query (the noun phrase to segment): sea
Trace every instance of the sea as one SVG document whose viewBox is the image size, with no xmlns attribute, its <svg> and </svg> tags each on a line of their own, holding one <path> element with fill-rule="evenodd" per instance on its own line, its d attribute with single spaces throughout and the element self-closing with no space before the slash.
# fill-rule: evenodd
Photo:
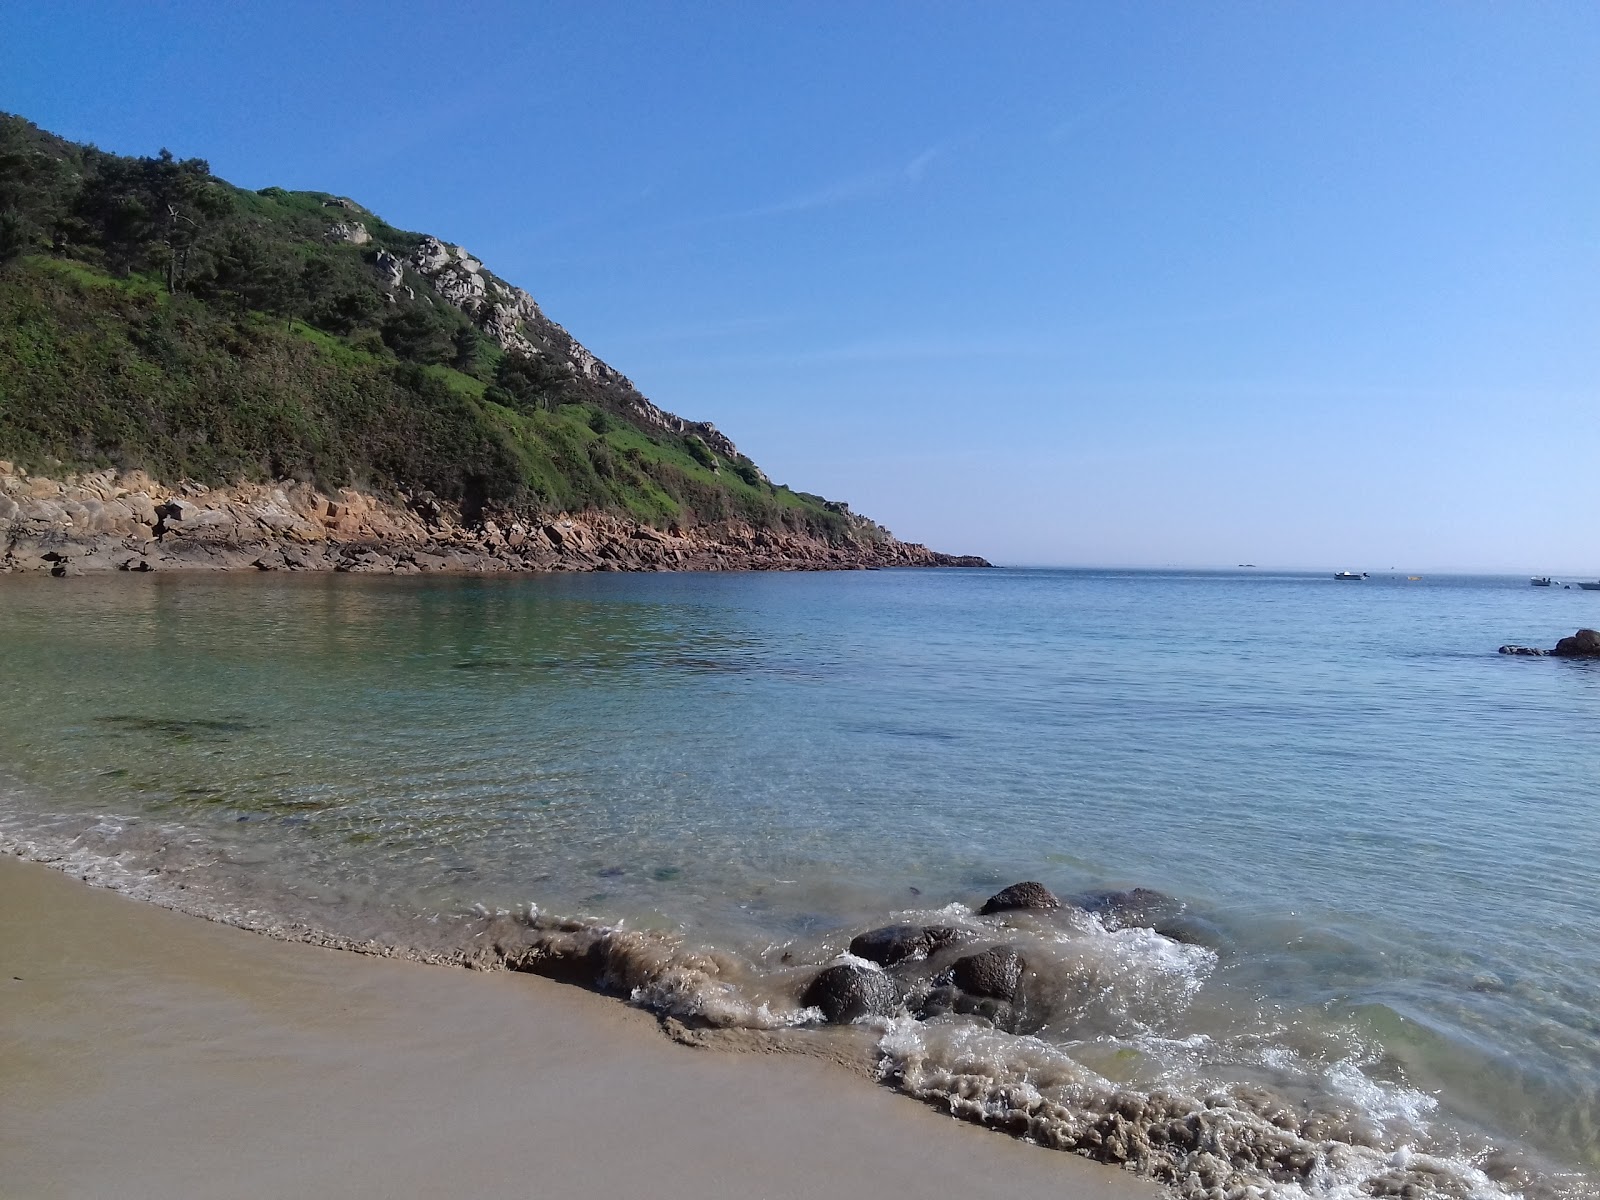
<svg viewBox="0 0 1600 1200">
<path fill-rule="evenodd" d="M 882 1085 L 1047 1145 L 1126 1165 L 1186 1197 L 1589 1197 L 1600 1195 L 1600 662 L 1499 656 L 1503 642 L 1545 646 L 1600 619 L 1600 594 L 1500 577 L 1141 571 L 999 569 L 425 578 L 259 575 L 0 579 L 0 848 L 154 901 L 271 933 L 451 961 L 590 962 L 597 985 L 682 1027 L 785 1040 L 864 1039 Z M 845 962 L 857 934 L 895 924 L 947 928 L 955 944 L 891 969 L 900 1007 L 840 1031 L 801 1001 L 819 970 Z M 997 945 L 1016 949 L 1024 971 L 1010 1004 L 940 1006 L 955 960 Z M 1043 883 L 1062 907 L 978 915 L 987 897 L 1021 880 Z"/>
</svg>

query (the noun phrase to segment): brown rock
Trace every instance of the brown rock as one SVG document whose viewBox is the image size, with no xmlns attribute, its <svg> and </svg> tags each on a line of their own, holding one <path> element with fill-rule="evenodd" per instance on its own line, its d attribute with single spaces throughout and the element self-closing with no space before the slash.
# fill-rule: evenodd
<svg viewBox="0 0 1600 1200">
<path fill-rule="evenodd" d="M 1025 967 L 1025 959 L 1011 946 L 998 946 L 957 960 L 951 968 L 951 981 L 964 992 L 971 995 L 1009 1001 L 1014 997 Z"/>
<path fill-rule="evenodd" d="M 892 978 L 882 971 L 872 970 L 851 964 L 841 964 L 826 968 L 816 976 L 802 995 L 800 1001 L 803 1006 L 819 1008 L 830 1023 L 839 1024 L 848 1023 L 867 1016 L 891 1016 L 899 1006 L 900 996 Z"/>
<path fill-rule="evenodd" d="M 896 925 L 872 930 L 857 936 L 850 944 L 849 951 L 852 955 L 889 967 L 904 961 L 924 958 L 938 950 L 954 944 L 960 936 L 957 930 L 943 927 L 926 927 L 910 925 Z"/>
<path fill-rule="evenodd" d="M 1034 881 L 1027 881 L 1009 886 L 988 899 L 978 911 L 981 916 L 1012 910 L 1044 910 L 1060 908 L 1060 900 L 1042 884 Z"/>
<path fill-rule="evenodd" d="M 1574 635 L 1560 639 L 1552 651 L 1552 655 L 1564 657 L 1600 657 L 1600 631 L 1585 628 L 1577 631 Z"/>
</svg>

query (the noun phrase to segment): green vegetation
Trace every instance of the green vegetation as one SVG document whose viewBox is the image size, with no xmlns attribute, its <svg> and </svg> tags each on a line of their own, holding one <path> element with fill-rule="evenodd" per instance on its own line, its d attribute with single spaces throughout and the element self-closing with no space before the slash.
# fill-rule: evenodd
<svg viewBox="0 0 1600 1200">
<path fill-rule="evenodd" d="M 672 435 L 639 419 L 639 395 L 621 377 L 572 370 L 571 344 L 555 325 L 526 325 L 520 332 L 533 351 L 503 349 L 481 326 L 494 297 L 510 289 L 486 271 L 490 298 L 457 308 L 408 265 L 397 287 L 379 255 L 405 260 L 425 239 L 323 193 L 240 190 L 215 177 L 201 159 L 125 158 L 65 141 L 0 113 L 0 455 L 39 471 L 115 466 L 212 484 L 283 477 L 398 494 L 429 490 L 468 512 L 602 509 L 660 525 L 736 519 L 833 538 L 868 532 L 836 505 L 771 484 L 747 458 L 721 457 L 700 434 Z M 332 225 L 359 221 L 370 238 L 359 244 L 329 236 Z"/>
</svg>

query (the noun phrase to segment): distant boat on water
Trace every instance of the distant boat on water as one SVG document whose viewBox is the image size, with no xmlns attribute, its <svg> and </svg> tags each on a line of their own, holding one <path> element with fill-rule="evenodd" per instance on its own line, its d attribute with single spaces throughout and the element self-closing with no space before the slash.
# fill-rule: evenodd
<svg viewBox="0 0 1600 1200">
<path fill-rule="evenodd" d="M 1532 577 L 1530 581 L 1532 587 L 1551 587 L 1553 583 L 1552 577 Z"/>
<path fill-rule="evenodd" d="M 1600 582 L 1585 582 L 1579 581 L 1577 585 L 1581 589 L 1589 591 L 1600 591 Z"/>
<path fill-rule="evenodd" d="M 1368 577 L 1367 573 L 1357 573 L 1346 571 L 1341 571 L 1334 574 L 1334 579 L 1339 580 L 1350 581 L 1366 579 Z"/>
</svg>

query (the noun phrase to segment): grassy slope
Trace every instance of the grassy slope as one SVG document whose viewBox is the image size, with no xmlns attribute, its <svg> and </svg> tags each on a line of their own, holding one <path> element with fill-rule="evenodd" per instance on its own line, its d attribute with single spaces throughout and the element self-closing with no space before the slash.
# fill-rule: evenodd
<svg viewBox="0 0 1600 1200">
<path fill-rule="evenodd" d="M 470 321 L 433 294 L 427 280 L 406 270 L 415 298 L 396 305 L 381 296 L 372 262 L 379 248 L 404 256 L 422 240 L 369 214 L 330 207 L 322 193 L 246 192 L 204 175 L 224 203 L 209 217 L 187 263 L 190 281 L 169 295 L 158 240 L 119 244 L 112 217 L 95 226 L 79 196 L 97 169 L 135 169 L 154 160 L 117 159 L 49 138 L 25 123 L 0 116 L 0 147 L 32 158 L 24 171 L 0 154 L 0 193 L 31 222 L 29 253 L 0 265 L 0 455 L 38 472 L 113 465 L 210 483 L 285 477 L 393 491 L 426 489 L 474 508 L 544 511 L 602 509 L 656 524 L 734 519 L 832 537 L 864 532 L 819 498 L 769 484 L 746 459 L 721 462 L 700 443 L 630 423 L 617 390 L 575 379 L 529 401 L 495 386 L 500 348 L 479 334 L 467 361 L 394 343 L 389 323 L 407 310 L 445 336 L 472 337 Z M 327 242 L 330 223 L 362 220 L 374 241 L 362 247 Z"/>
</svg>

